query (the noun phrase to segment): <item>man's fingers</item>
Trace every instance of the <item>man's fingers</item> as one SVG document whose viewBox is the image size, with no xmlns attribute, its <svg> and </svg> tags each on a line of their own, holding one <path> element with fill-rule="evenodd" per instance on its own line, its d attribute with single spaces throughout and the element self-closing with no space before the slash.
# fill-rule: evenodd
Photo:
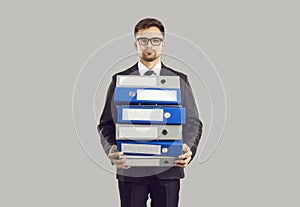
<svg viewBox="0 0 300 207">
<path fill-rule="evenodd" d="M 116 163 L 117 168 L 124 169 L 129 169 L 130 167 L 130 166 L 126 164 L 126 159 L 125 158 L 121 158 L 123 159 L 115 160 L 115 165 Z"/>
<path fill-rule="evenodd" d="M 111 161 L 115 164 L 117 168 L 122 169 L 129 169 L 130 167 L 130 166 L 126 164 L 126 160 L 125 158 L 121 158 L 119 157 L 123 155 L 123 152 L 119 152 L 117 151 L 117 147 L 116 145 L 112 145 L 112 147 L 110 148 L 108 156 Z"/>
<path fill-rule="evenodd" d="M 117 166 L 117 168 L 122 169 L 130 169 L 130 166 L 128 165 L 119 165 L 121 166 Z"/>
<path fill-rule="evenodd" d="M 123 152 L 112 152 L 114 153 L 109 153 L 109 155 L 108 155 L 110 159 L 118 159 L 119 156 L 123 155 Z"/>
<path fill-rule="evenodd" d="M 124 164 L 117 165 L 117 168 L 122 169 L 128 169 L 131 167 L 129 165 L 125 164 Z"/>
<path fill-rule="evenodd" d="M 184 165 L 185 164 L 189 164 L 187 163 L 191 160 L 190 156 L 189 158 L 182 160 L 175 160 L 175 163 L 178 164 Z"/>
<path fill-rule="evenodd" d="M 192 152 L 190 151 L 187 152 L 183 154 L 178 157 L 180 159 L 187 159 L 187 158 L 192 156 Z"/>
<path fill-rule="evenodd" d="M 183 146 L 183 151 L 185 152 L 190 151 L 190 149 L 187 144 L 184 143 Z"/>
<path fill-rule="evenodd" d="M 182 168 L 186 167 L 191 159 L 192 153 L 190 150 L 190 149 L 185 143 L 183 146 L 183 151 L 185 153 L 177 157 L 180 159 L 175 161 L 175 166 L 182 167 Z"/>
<path fill-rule="evenodd" d="M 175 162 L 175 166 L 182 167 L 186 167 L 188 164 L 191 158 L 188 158 L 184 160 L 176 160 Z"/>
<path fill-rule="evenodd" d="M 117 145 L 112 145 L 112 146 L 109 151 L 110 153 L 117 152 Z"/>
<path fill-rule="evenodd" d="M 181 164 L 176 163 L 174 166 L 185 168 L 188 164 L 187 163 Z"/>
<path fill-rule="evenodd" d="M 116 165 L 120 165 L 125 164 L 126 160 L 125 158 L 121 158 L 123 159 L 118 159 L 114 160 L 114 162 Z"/>
</svg>

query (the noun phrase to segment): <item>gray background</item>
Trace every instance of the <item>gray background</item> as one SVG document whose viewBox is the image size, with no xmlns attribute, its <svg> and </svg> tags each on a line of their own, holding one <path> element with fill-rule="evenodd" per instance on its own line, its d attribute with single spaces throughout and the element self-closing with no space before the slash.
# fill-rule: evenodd
<svg viewBox="0 0 300 207">
<path fill-rule="evenodd" d="M 166 26 L 167 31 L 185 37 L 198 45 L 213 61 L 224 83 L 227 101 L 227 120 L 223 136 L 217 150 L 205 164 L 193 163 L 186 171 L 187 176 L 182 182 L 180 206 L 299 206 L 299 134 L 298 129 L 299 117 L 299 70 L 299 5 L 294 1 L 231 1 L 197 1 L 181 3 L 161 1 L 144 2 L 138 1 L 123 2 L 69 1 L 0 1 L 1 43 L 0 51 L 1 59 L 1 140 L 0 149 L 1 169 L 0 206 L 118 206 L 118 195 L 116 181 L 113 174 L 107 172 L 97 166 L 86 154 L 79 143 L 73 125 L 71 108 L 73 88 L 77 75 L 86 59 L 99 47 L 114 38 L 132 32 L 132 28 L 139 19 L 150 16 L 160 18 Z"/>
</svg>

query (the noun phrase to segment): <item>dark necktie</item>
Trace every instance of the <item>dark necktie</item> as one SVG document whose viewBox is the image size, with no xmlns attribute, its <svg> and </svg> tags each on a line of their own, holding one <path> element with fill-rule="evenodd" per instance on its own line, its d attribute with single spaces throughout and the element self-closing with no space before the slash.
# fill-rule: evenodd
<svg viewBox="0 0 300 207">
<path fill-rule="evenodd" d="M 143 74 L 146 76 L 150 76 L 154 73 L 155 75 L 154 71 L 150 70 L 149 70 Z"/>
</svg>

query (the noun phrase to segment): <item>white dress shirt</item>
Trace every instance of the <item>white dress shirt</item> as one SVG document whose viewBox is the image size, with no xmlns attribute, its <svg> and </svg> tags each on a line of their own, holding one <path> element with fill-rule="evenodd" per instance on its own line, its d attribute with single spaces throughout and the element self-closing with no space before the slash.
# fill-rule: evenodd
<svg viewBox="0 0 300 207">
<path fill-rule="evenodd" d="M 157 75 L 159 76 L 160 75 L 161 67 L 162 65 L 160 60 L 152 69 L 148 69 L 144 64 L 139 61 L 138 63 L 138 67 L 140 75 L 144 75 L 144 73 L 150 70 L 151 70 L 155 73 L 154 75 L 153 73 L 152 76 L 155 75 L 155 74 Z"/>
</svg>

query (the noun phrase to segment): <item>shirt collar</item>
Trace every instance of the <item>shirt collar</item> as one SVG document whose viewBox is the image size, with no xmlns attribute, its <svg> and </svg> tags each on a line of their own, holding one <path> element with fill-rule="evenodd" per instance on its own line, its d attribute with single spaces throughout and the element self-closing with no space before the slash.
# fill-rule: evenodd
<svg viewBox="0 0 300 207">
<path fill-rule="evenodd" d="M 140 74 L 142 75 L 149 70 L 144 64 L 139 61 L 138 64 L 138 69 Z M 159 76 L 161 69 L 162 65 L 160 60 L 151 70 L 155 72 L 157 76 L 158 74 Z"/>
</svg>

